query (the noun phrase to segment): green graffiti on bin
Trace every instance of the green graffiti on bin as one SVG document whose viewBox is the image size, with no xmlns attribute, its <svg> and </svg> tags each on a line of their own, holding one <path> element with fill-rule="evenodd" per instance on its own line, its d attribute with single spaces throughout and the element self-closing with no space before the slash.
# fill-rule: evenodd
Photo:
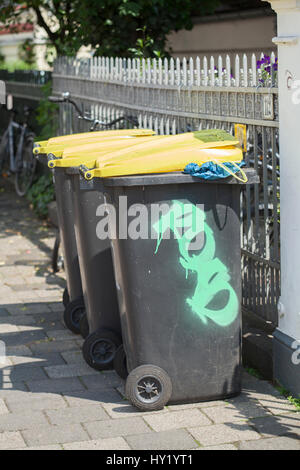
<svg viewBox="0 0 300 470">
<path fill-rule="evenodd" d="M 215 257 L 216 245 L 214 235 L 212 229 L 207 225 L 205 212 L 197 206 L 190 204 L 184 204 L 179 201 L 173 201 L 173 205 L 168 213 L 161 216 L 160 219 L 152 226 L 158 235 L 155 254 L 158 252 L 164 233 L 168 230 L 172 231 L 178 243 L 180 256 L 180 264 L 186 271 L 186 278 L 190 271 L 196 273 L 197 277 L 197 283 L 195 291 L 192 297 L 187 299 L 188 304 L 196 315 L 206 324 L 208 318 L 220 326 L 225 327 L 229 325 L 236 319 L 239 309 L 239 305 L 238 298 L 233 288 L 230 284 L 230 277 L 227 267 L 223 264 L 219 258 Z M 192 240 L 202 232 L 203 245 L 201 251 L 196 254 L 189 255 Z M 219 293 L 224 293 L 223 300 L 224 305 L 224 298 L 227 304 L 218 309 L 209 308 L 209 305 L 216 297 Z"/>
</svg>

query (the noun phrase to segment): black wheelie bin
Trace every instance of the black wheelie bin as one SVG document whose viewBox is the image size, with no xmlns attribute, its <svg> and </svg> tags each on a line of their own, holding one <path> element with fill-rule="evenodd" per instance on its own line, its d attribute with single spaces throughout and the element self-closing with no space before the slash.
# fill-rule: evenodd
<svg viewBox="0 0 300 470">
<path fill-rule="evenodd" d="M 152 131 L 140 130 L 127 130 L 128 138 L 122 135 L 113 139 L 78 147 L 64 151 L 60 159 L 54 157 L 53 152 L 49 157 L 49 166 L 53 168 L 62 165 L 65 173 L 71 183 L 72 203 L 73 213 L 72 213 L 79 263 L 88 329 L 83 346 L 83 355 L 87 363 L 92 367 L 98 370 L 109 369 L 113 367 L 113 362 L 116 350 L 122 343 L 120 320 L 109 236 L 105 240 L 98 235 L 97 226 L 99 221 L 98 210 L 104 206 L 103 187 L 101 181 L 89 182 L 82 177 L 79 168 L 86 165 L 91 165 L 95 158 L 103 162 L 113 150 L 138 145 L 152 138 L 156 139 Z"/>
<path fill-rule="evenodd" d="M 181 172 L 191 161 L 199 165 L 210 160 L 221 166 L 227 162 L 235 164 L 242 159 L 242 152 L 234 146 L 237 142 L 209 143 L 206 149 L 200 134 L 188 137 L 185 146 L 183 137 L 175 136 L 170 150 L 150 144 L 147 152 L 143 147 L 141 159 L 136 146 L 132 160 L 96 169 L 92 173 L 94 179 L 103 178 L 108 211 L 117 217 L 110 217 L 111 231 L 116 236 L 112 239 L 113 255 L 126 363 L 129 373 L 126 382 L 126 396 L 140 410 L 158 410 L 168 403 L 184 403 L 220 399 L 237 395 L 241 389 L 241 267 L 240 240 L 240 190 L 243 184 L 258 183 L 258 178 L 254 170 L 247 168 L 237 180 L 236 175 L 214 181 L 206 181 Z M 91 172 L 86 172 L 86 178 L 90 178 Z M 128 215 L 136 214 L 134 219 Z M 136 173 L 130 176 L 126 173 Z"/>
</svg>

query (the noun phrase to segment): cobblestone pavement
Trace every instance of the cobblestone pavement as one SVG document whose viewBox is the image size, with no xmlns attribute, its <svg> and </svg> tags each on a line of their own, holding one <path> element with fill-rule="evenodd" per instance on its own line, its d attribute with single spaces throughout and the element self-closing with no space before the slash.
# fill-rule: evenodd
<svg viewBox="0 0 300 470">
<path fill-rule="evenodd" d="M 214 449 L 300 449 L 300 413 L 269 384 L 245 373 L 242 394 L 234 399 L 188 405 L 169 406 L 157 413 L 142 413 L 133 408 L 122 396 L 123 383 L 113 371 L 98 373 L 86 365 L 81 354 L 81 339 L 68 331 L 62 321 L 62 292 L 65 282 L 62 275 L 52 276 L 49 266 L 49 258 L 54 239 L 55 231 L 46 227 L 33 216 L 25 200 L 20 200 L 11 192 L 2 190 L 0 194 L 0 339 L 5 342 L 7 350 L 6 364 L 0 367 L 0 449 L 103 449 L 112 450 L 134 449 L 197 450 Z"/>
</svg>

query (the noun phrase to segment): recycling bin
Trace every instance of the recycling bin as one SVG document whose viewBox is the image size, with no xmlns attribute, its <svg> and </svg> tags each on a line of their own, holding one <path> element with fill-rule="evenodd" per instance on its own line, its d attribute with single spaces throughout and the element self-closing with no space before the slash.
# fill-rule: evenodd
<svg viewBox="0 0 300 470">
<path fill-rule="evenodd" d="M 106 178 L 105 183 L 107 202 L 113 206 L 117 214 L 125 212 L 119 204 L 126 196 L 128 207 L 139 207 L 142 203 L 146 215 L 143 224 L 148 227 L 148 237 L 133 239 L 129 237 L 120 239 L 118 235 L 122 223 L 116 216 L 114 230 L 117 236 L 112 242 L 124 346 L 129 374 L 126 383 L 126 395 L 133 404 L 143 410 L 158 410 L 168 403 L 183 403 L 222 399 L 239 394 L 241 389 L 241 269 L 240 240 L 240 183 L 232 177 L 214 182 L 206 182 L 182 173 L 168 173 L 166 174 Z M 259 182 L 253 170 L 245 170 L 249 184 Z M 165 212 L 159 216 L 153 216 L 155 206 L 163 207 Z M 192 247 L 191 234 L 199 239 L 199 246 Z M 164 235 L 169 232 L 171 236 L 164 239 Z"/>
<path fill-rule="evenodd" d="M 97 370 L 112 369 L 115 352 L 122 342 L 121 328 L 110 242 L 109 238 L 100 240 L 97 233 L 97 224 L 99 220 L 97 213 L 98 209 L 104 204 L 103 189 L 101 182 L 93 184 L 84 180 L 77 168 L 71 168 L 66 171 L 71 180 L 73 211 L 73 218 L 83 290 L 83 294 L 85 301 L 87 321 L 89 329 L 82 348 L 84 359 L 89 365 Z"/>
<path fill-rule="evenodd" d="M 80 159 L 85 155 L 85 161 L 93 158 L 108 151 L 109 147 L 116 145 L 120 147 L 134 145 L 135 138 L 140 138 L 139 143 L 145 138 L 155 135 L 152 130 L 142 129 L 131 129 L 129 130 L 116 130 L 84 133 L 58 137 L 36 143 L 33 151 L 36 158 L 48 156 L 48 165 L 53 171 L 60 233 L 67 283 L 67 287 L 63 292 L 64 314 L 64 320 L 67 327 L 76 334 L 81 333 L 84 338 L 88 335 L 89 329 L 85 308 L 75 235 L 73 207 L 70 178 L 65 169 L 75 163 L 69 156 L 77 155 L 76 163 Z M 68 158 L 68 163 L 64 163 Z"/>
<path fill-rule="evenodd" d="M 74 228 L 73 213 L 73 208 L 70 178 L 62 168 L 55 168 L 53 171 L 53 177 L 55 189 L 60 237 L 64 261 L 67 285 L 63 295 L 64 311 L 64 320 L 67 327 L 76 334 L 80 334 L 80 322 L 85 312 L 85 307 L 83 297 L 81 277 L 79 265 L 77 248 Z"/>
<path fill-rule="evenodd" d="M 107 210 L 110 215 L 111 240 L 124 348 L 119 347 L 114 360 L 126 365 L 128 373 L 125 389 L 128 399 L 141 410 L 158 410 L 168 403 L 184 403 L 220 399 L 237 395 L 241 387 L 241 265 L 240 242 L 240 190 L 243 184 L 258 183 L 258 177 L 253 169 L 241 170 L 242 178 L 234 174 L 224 179 L 206 181 L 182 172 L 189 163 L 202 164 L 209 161 L 223 167 L 226 163 L 236 167 L 242 161 L 242 154 L 234 138 L 221 131 L 212 131 L 173 136 L 159 142 L 152 142 L 114 153 L 112 161 L 98 162 L 91 168 L 81 171 L 87 181 L 104 185 Z"/>
<path fill-rule="evenodd" d="M 90 366 L 98 370 L 102 370 L 112 368 L 115 352 L 122 342 L 120 321 L 109 238 L 103 241 L 97 235 L 97 209 L 103 202 L 103 189 L 101 184 L 96 185 L 92 182 L 87 182 L 80 174 L 79 167 L 86 165 L 92 165 L 96 157 L 100 161 L 104 161 L 114 151 L 137 145 L 149 139 L 157 138 L 144 130 L 134 130 L 134 138 L 130 135 L 132 131 L 127 131 L 127 136 L 117 136 L 112 139 L 104 139 L 96 143 L 66 148 L 62 153 L 53 147 L 48 155 L 48 165 L 56 171 L 60 169 L 71 182 L 72 226 L 74 230 L 79 261 L 79 267 L 82 285 L 85 308 L 85 314 L 79 321 L 80 330 L 85 340 L 83 346 L 83 354 L 86 361 Z"/>
</svg>

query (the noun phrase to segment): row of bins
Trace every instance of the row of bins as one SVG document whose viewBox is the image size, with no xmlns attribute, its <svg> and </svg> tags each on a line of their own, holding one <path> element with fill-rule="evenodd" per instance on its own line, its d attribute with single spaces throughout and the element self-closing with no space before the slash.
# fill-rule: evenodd
<svg viewBox="0 0 300 470">
<path fill-rule="evenodd" d="M 241 388 L 241 318 L 240 191 L 243 185 L 257 183 L 258 177 L 253 169 L 240 170 L 241 177 L 234 173 L 223 179 L 202 179 L 183 171 L 189 163 L 201 164 L 212 161 L 216 166 L 239 167 L 243 156 L 237 141 L 224 131 L 212 130 L 168 136 L 156 136 L 153 131 L 145 129 L 92 132 L 60 137 L 37 143 L 33 151 L 38 158 L 45 159 L 53 171 L 67 283 L 64 299 L 65 308 L 64 319 L 67 326 L 84 337 L 83 354 L 87 363 L 96 370 L 114 369 L 126 382 L 126 397 L 140 410 L 158 410 L 168 403 L 183 403 L 219 399 L 237 395 Z"/>
</svg>

